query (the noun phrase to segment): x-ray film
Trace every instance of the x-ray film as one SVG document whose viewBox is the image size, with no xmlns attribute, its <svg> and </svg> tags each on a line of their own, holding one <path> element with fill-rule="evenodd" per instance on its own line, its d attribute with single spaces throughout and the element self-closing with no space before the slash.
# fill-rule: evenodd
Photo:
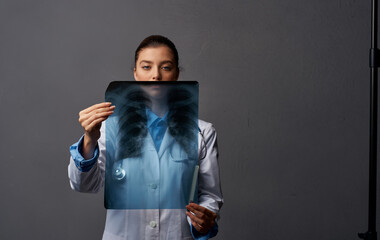
<svg viewBox="0 0 380 240">
<path fill-rule="evenodd" d="M 198 202 L 197 172 L 199 168 L 198 163 L 198 138 L 199 134 L 198 119 L 198 82 L 160 82 L 140 81 L 126 82 L 110 82 L 105 95 L 105 100 L 116 106 L 114 112 L 105 122 L 106 134 L 105 208 L 110 209 L 184 209 L 189 201 Z"/>
</svg>

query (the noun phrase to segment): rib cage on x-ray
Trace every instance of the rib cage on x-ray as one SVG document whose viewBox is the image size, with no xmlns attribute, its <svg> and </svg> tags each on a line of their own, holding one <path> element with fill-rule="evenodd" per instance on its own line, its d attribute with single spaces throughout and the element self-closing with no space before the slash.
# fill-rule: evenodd
<svg viewBox="0 0 380 240">
<path fill-rule="evenodd" d="M 106 100 L 113 103 L 117 106 L 115 114 L 118 118 L 119 131 L 118 135 L 119 135 L 118 151 L 116 154 L 116 161 L 120 159 L 131 157 L 137 157 L 141 156 L 141 151 L 143 140 L 148 133 L 146 124 L 147 120 L 145 109 L 148 104 L 149 100 L 138 85 L 131 85 L 127 88 L 120 88 L 108 94 L 108 99 Z"/>
<path fill-rule="evenodd" d="M 106 120 L 106 152 L 105 207 L 109 209 L 184 209 L 193 193 L 194 172 L 198 163 L 198 82 L 137 82 L 112 82 L 106 90 L 106 101 L 112 102 L 116 107 L 113 114 Z M 157 139 L 153 139 L 150 132 L 155 130 L 153 125 L 148 128 L 148 118 L 149 108 L 153 113 L 155 102 L 167 100 L 166 132 L 161 137 L 161 146 L 156 150 L 156 143 Z M 193 202 L 197 202 L 196 195 Z"/>
<path fill-rule="evenodd" d="M 143 140 L 146 136 L 148 132 L 147 127 L 146 107 L 150 106 L 150 100 L 144 93 L 138 84 L 132 84 L 126 88 L 114 89 L 107 96 L 107 100 L 117 105 L 114 113 L 118 116 L 119 132 L 119 142 L 118 151 L 116 154 L 116 161 L 128 157 L 137 157 L 141 156 L 141 151 Z M 169 113 L 167 119 L 168 131 L 184 149 L 189 156 L 194 159 L 194 143 L 198 130 L 198 125 L 194 116 L 197 116 L 197 104 L 193 89 L 186 86 L 176 85 L 169 87 L 168 100 Z"/>
</svg>

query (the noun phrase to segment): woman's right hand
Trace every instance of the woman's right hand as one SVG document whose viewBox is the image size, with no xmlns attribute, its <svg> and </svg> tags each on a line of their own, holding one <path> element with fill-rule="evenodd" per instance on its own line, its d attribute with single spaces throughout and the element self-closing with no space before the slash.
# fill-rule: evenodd
<svg viewBox="0 0 380 240">
<path fill-rule="evenodd" d="M 105 102 L 93 105 L 79 112 L 79 122 L 83 128 L 85 132 L 84 138 L 83 140 L 82 155 L 85 159 L 89 159 L 93 157 L 93 155 L 97 142 L 100 137 L 100 131 L 101 123 L 109 117 L 113 112 L 116 106 L 111 106 L 111 102 Z"/>
</svg>

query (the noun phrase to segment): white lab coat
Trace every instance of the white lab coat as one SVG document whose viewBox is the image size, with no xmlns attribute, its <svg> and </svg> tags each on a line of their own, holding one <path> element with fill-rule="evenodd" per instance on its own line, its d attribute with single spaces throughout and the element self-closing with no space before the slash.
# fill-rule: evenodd
<svg viewBox="0 0 380 240">
<path fill-rule="evenodd" d="M 103 236 L 103 240 L 113 239 L 114 240 L 130 239 L 134 240 L 145 239 L 192 239 L 190 230 L 191 224 L 190 220 L 186 215 L 186 209 L 130 209 L 124 210 L 108 209 L 107 212 L 106 224 Z M 219 210 L 223 203 L 223 199 L 220 185 L 219 170 L 217 155 L 216 132 L 211 123 L 199 120 L 199 127 L 204 137 L 203 140 L 200 134 L 198 139 L 199 151 L 199 156 L 207 155 L 203 159 L 199 161 L 200 168 L 198 177 L 198 194 L 199 204 L 215 212 L 219 216 Z M 98 142 L 100 154 L 97 163 L 87 172 L 81 172 L 76 166 L 72 158 L 70 156 L 70 163 L 68 167 L 68 171 L 71 188 L 80 192 L 85 192 L 96 193 L 102 188 L 104 184 L 106 160 L 105 137 L 105 124 L 102 124 L 101 131 L 101 136 Z M 171 139 L 165 136 L 160 149 L 165 149 L 166 141 Z"/>
</svg>

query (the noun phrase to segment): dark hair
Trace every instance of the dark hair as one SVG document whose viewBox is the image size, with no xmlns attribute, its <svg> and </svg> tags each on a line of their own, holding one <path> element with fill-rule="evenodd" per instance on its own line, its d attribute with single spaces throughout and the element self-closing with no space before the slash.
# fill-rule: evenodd
<svg viewBox="0 0 380 240">
<path fill-rule="evenodd" d="M 158 47 L 163 45 L 166 46 L 172 51 L 177 69 L 179 69 L 179 59 L 178 52 L 173 42 L 167 38 L 163 36 L 159 35 L 151 35 L 143 40 L 137 48 L 135 52 L 135 66 L 140 52 L 145 48 L 150 47 Z"/>
</svg>

